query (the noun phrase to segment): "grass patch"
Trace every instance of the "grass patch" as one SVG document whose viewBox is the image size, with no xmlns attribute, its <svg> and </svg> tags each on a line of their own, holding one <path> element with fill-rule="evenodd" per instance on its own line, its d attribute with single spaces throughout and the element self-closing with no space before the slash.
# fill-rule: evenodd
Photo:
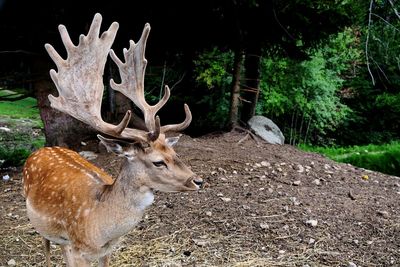
<svg viewBox="0 0 400 267">
<path fill-rule="evenodd" d="M 43 132 L 43 123 L 40 117 L 39 110 L 37 106 L 37 100 L 34 98 L 29 97 L 14 101 L 0 101 L 0 167 L 4 168 L 12 166 L 21 166 L 32 151 L 44 146 L 45 140 Z M 20 96 L 19 94 L 14 94 L 13 91 L 5 90 L 0 90 L 0 96 L 3 96 L 13 94 L 13 96 L 9 99 Z"/>
<path fill-rule="evenodd" d="M 300 145 L 299 148 L 305 151 L 320 153 L 338 162 L 348 163 L 360 167 L 392 175 L 400 176 L 400 141 L 394 141 L 388 144 L 378 145 L 355 146 L 349 147 L 315 147 L 303 145 Z"/>
<path fill-rule="evenodd" d="M 43 127 L 43 124 L 40 117 L 39 110 L 37 106 L 37 99 L 30 97 L 28 97 L 23 99 L 14 101 L 0 101 L 0 113 L 2 117 L 5 116 L 14 119 L 27 118 L 36 121 Z M 13 91 L 6 90 L 0 90 L 0 96 L 9 95 Z M 19 97 L 18 93 L 13 97 Z"/>
</svg>

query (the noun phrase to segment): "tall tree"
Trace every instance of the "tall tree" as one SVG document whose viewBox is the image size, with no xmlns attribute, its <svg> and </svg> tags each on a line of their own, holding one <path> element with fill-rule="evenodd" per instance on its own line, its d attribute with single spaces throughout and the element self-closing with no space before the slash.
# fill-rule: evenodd
<svg viewBox="0 0 400 267">
<path fill-rule="evenodd" d="M 244 54 L 242 49 L 237 49 L 234 53 L 234 59 L 232 76 L 233 76 L 231 87 L 230 111 L 229 118 L 229 126 L 230 128 L 234 128 L 240 125 L 238 125 L 239 117 L 239 111 L 240 89 L 240 81 L 243 58 Z"/>
</svg>

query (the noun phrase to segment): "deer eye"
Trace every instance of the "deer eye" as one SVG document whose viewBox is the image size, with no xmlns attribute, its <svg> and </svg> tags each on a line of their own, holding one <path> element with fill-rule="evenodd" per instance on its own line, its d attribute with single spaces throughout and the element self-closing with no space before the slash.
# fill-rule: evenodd
<svg viewBox="0 0 400 267">
<path fill-rule="evenodd" d="M 167 169 L 167 164 L 163 161 L 155 161 L 157 162 L 153 162 L 153 165 L 157 167 L 166 167 Z"/>
</svg>

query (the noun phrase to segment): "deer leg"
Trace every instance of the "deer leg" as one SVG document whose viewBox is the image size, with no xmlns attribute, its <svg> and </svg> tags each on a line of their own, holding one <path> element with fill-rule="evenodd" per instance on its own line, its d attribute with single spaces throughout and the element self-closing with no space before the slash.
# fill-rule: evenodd
<svg viewBox="0 0 400 267">
<path fill-rule="evenodd" d="M 110 254 L 109 254 L 107 255 L 106 255 L 100 258 L 99 261 L 99 267 L 109 267 Z"/>
<path fill-rule="evenodd" d="M 50 240 L 49 240 L 45 238 L 43 238 L 44 251 L 46 260 L 46 263 L 47 267 L 51 267 L 50 258 Z"/>
<path fill-rule="evenodd" d="M 75 258 L 75 256 L 72 250 L 72 246 L 70 245 L 61 245 L 61 248 L 64 259 L 67 267 L 77 267 L 82 265 L 77 265 Z"/>
</svg>

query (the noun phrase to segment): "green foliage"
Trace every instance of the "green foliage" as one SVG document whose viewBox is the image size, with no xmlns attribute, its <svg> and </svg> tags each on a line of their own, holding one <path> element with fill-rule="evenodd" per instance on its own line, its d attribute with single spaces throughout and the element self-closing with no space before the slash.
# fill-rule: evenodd
<svg viewBox="0 0 400 267">
<path fill-rule="evenodd" d="M 358 37 L 359 31 L 358 29 L 349 28 L 345 28 L 342 32 L 336 33 L 338 34 L 332 36 L 326 44 L 316 49 L 314 49 L 315 53 L 321 53 L 321 55 L 326 61 L 326 68 L 333 71 L 342 78 L 347 78 L 352 77 L 356 74 L 354 69 L 357 65 L 362 59 L 363 54 L 360 48 L 360 42 Z"/>
<path fill-rule="evenodd" d="M 380 144 L 391 140 L 400 138 L 400 66 L 400 45 L 400 20 L 394 13 L 390 5 L 386 0 L 379 2 L 374 2 L 371 24 L 369 28 L 366 25 L 358 31 L 361 35 L 360 40 L 355 43 L 359 45 L 362 55 L 362 60 L 354 63 L 354 74 L 346 76 L 346 80 L 344 86 L 348 92 L 348 96 L 343 99 L 345 104 L 353 110 L 352 114 L 339 130 L 335 132 L 339 144 L 360 144 L 375 143 Z M 368 50 L 365 52 L 366 38 L 369 33 L 369 39 L 367 45 Z"/>
<path fill-rule="evenodd" d="M 0 160 L 1 158 L 0 166 L 4 167 L 13 166 L 22 166 L 26 159 L 31 153 L 32 152 L 28 149 L 24 148 L 18 148 L 11 150 L 5 148 L 0 146 Z"/>
<path fill-rule="evenodd" d="M 344 137 L 343 143 L 363 144 L 366 143 L 381 143 L 400 138 L 400 110 L 399 106 L 400 94 L 400 24 L 400 20 L 389 3 L 386 1 L 375 1 L 373 7 L 371 15 L 370 27 L 367 26 L 367 21 L 361 31 L 363 37 L 361 45 L 364 53 L 365 62 L 356 72 L 356 77 L 347 81 L 347 87 L 351 89 L 352 93 L 351 97 L 346 100 L 346 104 L 353 109 L 358 118 L 353 120 L 352 124 L 348 127 L 345 136 L 342 131 L 337 134 Z M 365 39 L 368 33 L 369 40 Z M 364 48 L 368 48 L 365 52 Z"/>
<path fill-rule="evenodd" d="M 232 79 L 229 70 L 231 69 L 233 60 L 233 53 L 229 52 L 221 52 L 218 48 L 214 47 L 212 50 L 204 52 L 198 56 L 198 59 L 194 60 L 195 70 L 195 79 L 200 86 L 205 86 L 210 89 L 217 88 L 226 88 L 230 84 Z"/>
<path fill-rule="evenodd" d="M 301 145 L 298 147 L 305 151 L 316 152 L 322 154 L 336 161 L 350 164 L 367 169 L 373 170 L 392 175 L 400 176 L 400 141 L 393 141 L 393 142 L 381 145 L 354 146 L 348 147 L 314 147 L 305 145 Z"/>
<path fill-rule="evenodd" d="M 378 95 L 374 103 L 377 109 L 381 111 L 385 115 L 380 119 L 380 123 L 385 127 L 387 124 L 386 130 L 391 131 L 398 134 L 400 131 L 400 93 L 391 94 L 385 92 L 379 95 Z"/>
<path fill-rule="evenodd" d="M 196 103 L 197 106 L 204 111 L 196 120 L 196 124 L 201 128 L 208 129 L 223 129 L 228 118 L 230 101 L 230 87 L 232 80 L 232 75 L 230 72 L 233 62 L 233 54 L 231 51 L 225 52 L 221 51 L 214 47 L 212 50 L 206 51 L 200 54 L 194 62 L 195 68 L 194 72 L 196 83 L 197 91 L 204 91 L 201 98 Z"/>
<path fill-rule="evenodd" d="M 17 166 L 22 165 L 24 161 L 31 152 L 39 148 L 44 146 L 45 140 L 44 136 L 40 135 L 32 134 L 32 130 L 31 130 L 34 126 L 33 122 L 29 121 L 28 119 L 20 120 L 17 123 L 14 119 L 12 124 L 8 120 L 1 119 L 0 122 L 8 126 L 11 131 L 9 132 L 1 131 L 0 134 L 0 167 Z M 25 127 L 21 127 L 21 123 L 27 124 Z"/>
<path fill-rule="evenodd" d="M 333 131 L 339 127 L 351 113 L 350 109 L 341 102 L 340 93 L 344 81 L 342 77 L 346 77 L 351 71 L 353 62 L 359 60 L 361 54 L 358 48 L 354 46 L 355 38 L 352 30 L 348 29 L 332 37 L 329 42 L 309 50 L 309 59 L 302 61 L 279 57 L 268 57 L 263 59 L 261 87 L 262 91 L 257 112 L 273 119 L 280 125 L 290 143 L 294 144 L 307 141 L 311 135 L 314 142 L 327 142 L 329 132 Z"/>
<path fill-rule="evenodd" d="M 370 65 L 371 72 L 374 77 L 375 81 L 379 87 L 382 86 L 387 90 L 399 92 L 400 82 L 400 45 L 399 47 L 400 39 L 400 20 L 394 13 L 389 4 L 384 5 L 375 5 L 373 12 L 372 21 L 370 26 L 371 27 L 365 30 L 370 36 L 368 43 L 368 49 L 367 53 Z"/>
</svg>

